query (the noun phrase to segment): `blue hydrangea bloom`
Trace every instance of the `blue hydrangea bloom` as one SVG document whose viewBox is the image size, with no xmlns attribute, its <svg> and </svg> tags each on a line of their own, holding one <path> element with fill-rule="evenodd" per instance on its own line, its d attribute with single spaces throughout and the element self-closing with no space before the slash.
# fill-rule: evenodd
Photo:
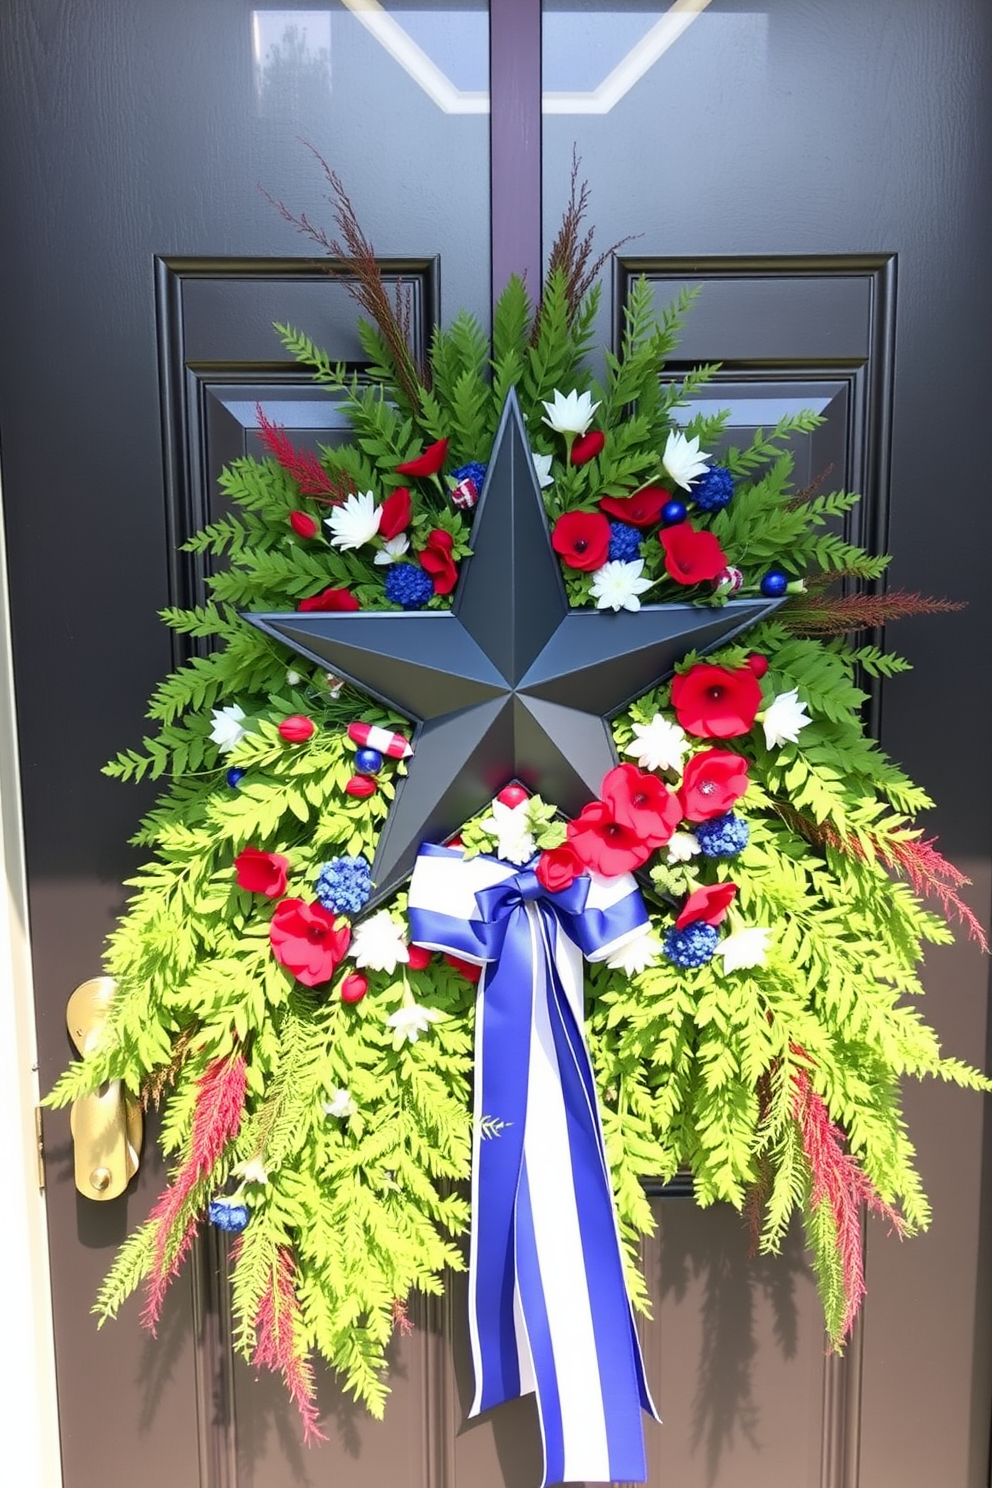
<svg viewBox="0 0 992 1488">
<path fill-rule="evenodd" d="M 434 594 L 433 583 L 429 575 L 420 567 L 409 563 L 394 563 L 388 567 L 385 582 L 385 593 L 390 602 L 407 610 L 422 609 Z"/>
<path fill-rule="evenodd" d="M 690 494 L 692 501 L 701 509 L 707 511 L 720 510 L 729 503 L 734 493 L 735 485 L 734 479 L 730 471 L 724 467 L 714 466 L 692 483 Z"/>
<path fill-rule="evenodd" d="M 732 813 L 724 815 L 695 825 L 693 829 L 704 855 L 711 858 L 729 858 L 741 852 L 749 843 L 749 825 L 745 819 Z"/>
<path fill-rule="evenodd" d="M 697 919 L 681 930 L 673 927 L 667 934 L 663 946 L 663 951 L 667 958 L 680 968 L 687 969 L 700 967 L 712 959 L 719 940 L 719 934 L 717 928 Z"/>
<path fill-rule="evenodd" d="M 321 905 L 331 913 L 358 914 L 370 897 L 372 888 L 370 865 L 364 857 L 350 857 L 342 856 L 322 865 L 316 884 L 316 895 Z"/>
<path fill-rule="evenodd" d="M 222 1197 L 211 1200 L 208 1206 L 208 1221 L 218 1228 L 231 1233 L 239 1233 L 247 1227 L 249 1216 L 247 1206 L 237 1201 Z"/>
<path fill-rule="evenodd" d="M 488 468 L 485 464 L 477 462 L 471 462 L 452 471 L 452 477 L 456 482 L 465 479 L 471 479 L 480 491 Z"/>
<path fill-rule="evenodd" d="M 640 556 L 641 532 L 635 527 L 618 520 L 611 520 L 609 524 L 611 536 L 608 556 L 610 561 L 632 561 Z"/>
</svg>

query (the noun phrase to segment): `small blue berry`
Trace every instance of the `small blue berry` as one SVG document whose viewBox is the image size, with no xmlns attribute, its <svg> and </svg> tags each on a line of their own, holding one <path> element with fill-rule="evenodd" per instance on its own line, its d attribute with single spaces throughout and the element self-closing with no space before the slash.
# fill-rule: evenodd
<svg viewBox="0 0 992 1488">
<path fill-rule="evenodd" d="M 767 597 L 780 597 L 786 593 L 788 582 L 787 574 L 779 570 L 772 569 L 765 574 L 760 583 L 761 594 Z"/>
<path fill-rule="evenodd" d="M 369 747 L 363 747 L 356 751 L 354 763 L 356 771 L 361 774 L 372 775 L 378 774 L 383 765 L 383 755 L 379 750 Z"/>
<path fill-rule="evenodd" d="M 673 927 L 667 934 L 663 946 L 663 952 L 669 960 L 682 969 L 698 968 L 712 960 L 719 938 L 717 928 L 697 919 L 681 930 Z"/>
<path fill-rule="evenodd" d="M 696 824 L 693 829 L 703 855 L 712 858 L 727 858 L 735 856 L 747 846 L 749 841 L 749 826 L 746 819 L 731 813 Z"/>
<path fill-rule="evenodd" d="M 237 1201 L 222 1197 L 210 1201 L 208 1207 L 208 1221 L 219 1229 L 232 1233 L 240 1233 L 246 1228 L 249 1218 L 247 1206 Z"/>
<path fill-rule="evenodd" d="M 371 895 L 372 885 L 370 865 L 364 857 L 338 857 L 322 865 L 316 883 L 316 896 L 323 907 L 330 912 L 356 914 L 362 909 Z"/>
<path fill-rule="evenodd" d="M 410 563 L 396 563 L 389 566 L 385 581 L 385 593 L 390 602 L 407 610 L 422 609 L 434 594 L 433 583 L 429 575 L 420 567 Z"/>
<path fill-rule="evenodd" d="M 238 767 L 230 767 L 226 773 L 226 783 L 232 788 L 236 788 L 244 777 L 246 773 L 245 769 Z"/>
<path fill-rule="evenodd" d="M 678 525 L 686 520 L 687 512 L 686 506 L 682 501 L 673 498 L 664 505 L 661 510 L 661 519 L 665 526 Z"/>
<path fill-rule="evenodd" d="M 717 511 L 723 508 L 730 502 L 735 490 L 734 478 L 729 470 L 720 466 L 714 466 L 693 482 L 690 493 L 692 501 L 701 509 L 707 511 Z"/>
<path fill-rule="evenodd" d="M 618 520 L 611 520 L 609 524 L 611 535 L 608 556 L 610 561 L 630 561 L 640 557 L 640 548 L 641 534 L 636 527 Z"/>
</svg>

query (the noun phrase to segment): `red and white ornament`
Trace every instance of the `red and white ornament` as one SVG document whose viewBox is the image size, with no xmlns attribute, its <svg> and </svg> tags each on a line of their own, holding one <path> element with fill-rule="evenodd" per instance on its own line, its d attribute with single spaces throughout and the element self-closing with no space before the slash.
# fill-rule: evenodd
<svg viewBox="0 0 992 1488">
<path fill-rule="evenodd" d="M 403 734 L 384 729 L 376 725 L 360 722 L 353 722 L 348 725 L 347 730 L 348 737 L 356 746 L 371 748 L 390 758 L 401 759 L 411 756 L 413 751 L 408 739 Z"/>
<path fill-rule="evenodd" d="M 459 481 L 451 490 L 450 494 L 453 505 L 460 509 L 471 509 L 476 505 L 479 497 L 479 491 L 475 481 L 469 476 Z"/>
</svg>

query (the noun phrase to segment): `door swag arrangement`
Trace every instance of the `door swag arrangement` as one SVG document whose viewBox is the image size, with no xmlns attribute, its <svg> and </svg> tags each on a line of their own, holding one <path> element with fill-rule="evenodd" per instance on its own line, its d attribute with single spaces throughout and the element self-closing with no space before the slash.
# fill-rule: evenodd
<svg viewBox="0 0 992 1488">
<path fill-rule="evenodd" d="M 341 244 L 300 218 L 362 304 L 363 373 L 333 365 L 303 332 L 279 326 L 283 343 L 347 409 L 353 442 L 307 453 L 258 411 L 268 458 L 237 460 L 221 478 L 233 509 L 184 545 L 218 560 L 205 605 L 163 612 L 174 631 L 207 645 L 159 686 L 148 710 L 155 732 L 106 767 L 113 777 L 169 782 L 134 840 L 151 851 L 105 957 L 117 987 L 101 1040 L 64 1074 L 49 1100 L 65 1104 L 111 1080 L 163 1108 L 162 1143 L 173 1165 L 167 1189 L 121 1250 L 97 1301 L 105 1319 L 142 1283 L 149 1329 L 204 1220 L 228 1231 L 236 1347 L 255 1365 L 281 1371 L 309 1437 L 320 1437 L 311 1358 L 320 1354 L 377 1417 L 386 1403 L 384 1347 L 407 1319 L 410 1290 L 439 1293 L 445 1267 L 468 1268 L 477 1411 L 536 1389 L 548 1481 L 645 1479 L 641 1409 L 652 1410 L 632 1317 L 647 1310 L 636 1245 L 654 1225 L 641 1180 L 691 1172 L 697 1203 L 725 1200 L 749 1214 L 758 1250 L 775 1252 L 795 1211 L 802 1215 L 832 1346 L 842 1347 L 863 1296 L 861 1213 L 866 1205 L 902 1235 L 925 1227 L 929 1215 L 901 1114 L 901 1078 L 933 1075 L 984 1090 L 983 1076 L 942 1052 L 914 1002 L 922 944 L 948 942 L 954 916 L 984 945 L 957 872 L 912 823 L 930 801 L 863 731 L 858 675 L 894 677 L 907 663 L 858 636 L 901 615 L 949 608 L 947 602 L 870 589 L 887 565 L 837 534 L 857 495 L 792 489 L 788 438 L 817 424 L 803 413 L 716 457 L 725 416 L 678 417 L 710 367 L 671 383 L 660 376 L 691 295 L 657 314 L 649 284 L 635 283 L 601 384 L 587 369 L 601 271 L 576 180 L 537 303 L 512 279 L 495 310 L 492 347 L 468 315 L 435 335 L 426 365 L 412 353 L 401 292 L 391 299 L 341 182 L 327 171 Z"/>
</svg>

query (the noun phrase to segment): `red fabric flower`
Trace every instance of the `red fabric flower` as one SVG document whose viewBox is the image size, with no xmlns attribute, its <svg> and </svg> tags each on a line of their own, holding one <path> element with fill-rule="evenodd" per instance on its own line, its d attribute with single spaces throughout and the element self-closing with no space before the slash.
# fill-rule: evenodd
<svg viewBox="0 0 992 1488">
<path fill-rule="evenodd" d="M 681 930 L 692 922 L 701 921 L 714 926 L 719 924 L 724 920 L 737 892 L 737 886 L 732 883 L 721 883 L 716 885 L 701 887 L 690 894 L 676 920 L 676 928 Z"/>
<path fill-rule="evenodd" d="M 610 810 L 614 820 L 637 835 L 651 852 L 669 841 L 682 818 L 682 807 L 677 797 L 659 776 L 642 771 L 633 763 L 624 763 L 611 770 L 604 778 L 601 790 L 602 800 Z"/>
<path fill-rule="evenodd" d="M 731 738 L 750 732 L 762 701 L 761 690 L 753 670 L 748 666 L 731 669 L 708 663 L 700 663 L 673 679 L 671 690 L 672 703 L 681 726 L 690 733 L 703 738 Z"/>
<path fill-rule="evenodd" d="M 602 513 L 572 512 L 563 515 L 556 521 L 552 534 L 552 546 L 568 566 L 582 571 L 591 572 L 601 567 L 607 561 L 611 536 L 609 522 Z"/>
<path fill-rule="evenodd" d="M 316 730 L 316 726 L 311 719 L 302 715 L 290 715 L 279 724 L 278 731 L 281 737 L 288 742 L 304 742 L 312 736 Z"/>
<path fill-rule="evenodd" d="M 567 825 L 568 841 L 585 867 L 606 877 L 612 877 L 642 866 L 653 850 L 639 838 L 633 830 L 617 822 L 605 802 L 597 801 L 586 806 L 577 818 Z"/>
<path fill-rule="evenodd" d="M 746 760 L 733 752 L 710 749 L 696 754 L 690 758 L 685 767 L 681 786 L 678 793 L 685 819 L 691 822 L 707 821 L 729 812 L 746 791 L 748 783 L 748 766 Z"/>
<path fill-rule="evenodd" d="M 599 502 L 600 508 L 610 515 L 628 524 L 641 528 L 649 527 L 660 521 L 662 508 L 671 500 L 671 493 L 664 488 L 648 486 L 628 497 L 602 497 Z"/>
<path fill-rule="evenodd" d="M 250 892 L 261 893 L 273 898 L 279 898 L 285 893 L 289 863 L 287 858 L 281 854 L 271 853 L 251 847 L 245 847 L 235 859 L 234 864 L 238 886 Z"/>
<path fill-rule="evenodd" d="M 481 975 L 482 967 L 464 960 L 452 954 L 444 954 L 444 960 L 471 983 L 477 983 Z"/>
<path fill-rule="evenodd" d="M 418 457 L 397 466 L 396 471 L 401 474 L 412 476 L 422 476 L 429 477 L 435 475 L 444 464 L 448 443 L 448 439 L 442 439 L 431 445 Z"/>
<path fill-rule="evenodd" d="M 328 587 L 319 593 L 305 598 L 298 603 L 297 610 L 301 612 L 350 612 L 359 610 L 360 606 L 356 597 L 347 589 Z"/>
<path fill-rule="evenodd" d="M 427 545 L 419 555 L 421 566 L 432 577 L 435 594 L 448 595 L 456 585 L 458 571 L 451 556 L 453 541 L 451 534 L 441 529 L 433 529 L 428 536 Z"/>
<path fill-rule="evenodd" d="M 535 874 L 542 886 L 550 893 L 557 893 L 571 886 L 575 878 L 583 872 L 583 865 L 573 846 L 567 842 L 555 848 L 543 851 L 535 868 Z"/>
<path fill-rule="evenodd" d="M 340 985 L 340 995 L 343 1002 L 354 1004 L 363 999 L 368 990 L 368 979 L 358 971 L 350 973 L 344 977 Z"/>
<path fill-rule="evenodd" d="M 312 538 L 318 533 L 318 525 L 314 518 L 307 513 L 299 510 L 293 510 L 288 517 L 294 531 L 303 538 Z"/>
<path fill-rule="evenodd" d="M 670 577 L 680 584 L 690 585 L 715 578 L 728 563 L 716 537 L 709 531 L 696 531 L 688 521 L 660 530 L 658 537 L 665 551 L 665 567 Z"/>
<path fill-rule="evenodd" d="M 381 504 L 378 534 L 383 540 L 389 540 L 400 534 L 409 524 L 411 516 L 411 498 L 409 488 L 399 487 Z"/>
<path fill-rule="evenodd" d="M 416 945 L 410 945 L 408 949 L 408 965 L 410 970 L 422 970 L 426 968 L 432 959 L 432 950 Z"/>
<path fill-rule="evenodd" d="M 350 929 L 346 923 L 336 929 L 336 917 L 317 903 L 308 903 L 299 899 L 287 898 L 275 908 L 270 925 L 270 941 L 275 958 L 300 981 L 312 988 L 329 980 L 346 953 L 350 942 Z"/>
<path fill-rule="evenodd" d="M 347 794 L 357 798 L 366 798 L 376 793 L 378 789 L 378 783 L 374 778 L 366 775 L 354 774 L 345 785 L 344 789 Z"/>
<path fill-rule="evenodd" d="M 592 430 L 587 433 L 576 438 L 572 445 L 570 453 L 570 463 L 578 467 L 587 462 L 599 454 L 605 446 L 606 438 L 602 431 Z"/>
</svg>

